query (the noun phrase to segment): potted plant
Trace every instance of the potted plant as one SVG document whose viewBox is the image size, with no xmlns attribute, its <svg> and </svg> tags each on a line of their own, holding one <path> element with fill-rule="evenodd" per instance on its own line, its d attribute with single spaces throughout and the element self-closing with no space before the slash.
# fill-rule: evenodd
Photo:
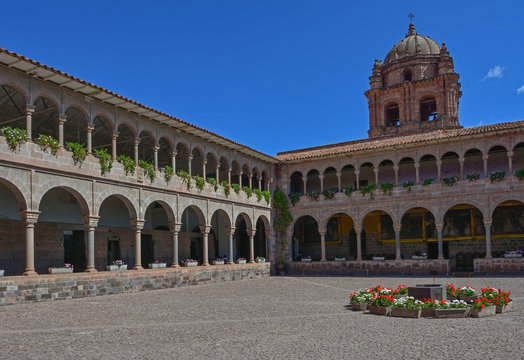
<svg viewBox="0 0 524 360">
<path fill-rule="evenodd" d="M 158 261 L 160 260 L 156 260 L 154 263 L 150 263 L 149 266 L 150 269 L 159 268 L 166 268 L 166 263 L 160 262 Z"/>
<path fill-rule="evenodd" d="M 247 262 L 246 258 L 238 258 L 236 262 L 238 264 L 246 264 Z"/>
<path fill-rule="evenodd" d="M 442 181 L 445 185 L 450 186 L 454 186 L 452 185 L 458 181 L 458 177 L 456 176 L 450 176 L 452 177 L 448 177 L 442 178 Z"/>
<path fill-rule="evenodd" d="M 221 258 L 217 258 L 212 261 L 213 266 L 214 265 L 223 265 L 225 264 L 225 260 Z"/>
<path fill-rule="evenodd" d="M 463 318 L 468 316 L 470 312 L 470 308 L 466 302 L 461 300 L 455 300 L 451 301 L 447 300 L 448 301 L 437 301 L 438 306 L 434 309 L 435 317 L 438 318 Z"/>
<path fill-rule="evenodd" d="M 421 313 L 420 317 L 432 317 L 436 316 L 434 310 L 438 307 L 438 303 L 436 300 L 428 299 L 423 299 Z"/>
<path fill-rule="evenodd" d="M 302 257 L 301 262 L 311 262 L 312 260 L 311 256 L 305 256 L 307 257 Z"/>
<path fill-rule="evenodd" d="M 387 316 L 390 314 L 394 301 L 394 297 L 390 295 L 378 295 L 374 297 L 373 298 L 369 307 L 370 312 L 377 315 L 383 315 Z"/>
<path fill-rule="evenodd" d="M 187 267 L 193 267 L 198 266 L 198 260 L 190 259 L 192 258 L 188 258 L 184 260 L 184 266 Z"/>
<path fill-rule="evenodd" d="M 327 189 L 322 192 L 324 199 L 329 200 L 333 199 L 335 195 L 335 194 L 338 190 L 339 189 L 329 188 L 331 189 Z"/>
<path fill-rule="evenodd" d="M 355 190 L 354 186 L 349 186 L 345 187 L 341 187 L 343 188 L 341 189 L 344 194 L 349 197 Z"/>
<path fill-rule="evenodd" d="M 265 263 L 266 261 L 267 260 L 263 257 L 259 256 L 254 260 L 258 263 Z"/>
<path fill-rule="evenodd" d="M 318 201 L 320 194 L 318 191 L 314 190 L 310 192 L 307 195 L 311 200 Z"/>
<path fill-rule="evenodd" d="M 395 184 L 387 182 L 380 185 L 380 189 L 382 190 L 384 195 L 388 195 L 391 196 L 392 194 L 392 192 L 394 185 Z"/>
<path fill-rule="evenodd" d="M 505 251 L 504 257 L 507 258 L 518 258 L 522 257 L 523 253 L 523 251 L 521 250 L 515 250 L 513 251 Z"/>
<path fill-rule="evenodd" d="M 357 311 L 365 311 L 370 303 L 371 303 L 373 296 L 369 289 L 363 289 L 365 290 L 360 290 L 352 294 L 350 294 L 350 303 L 352 310 Z"/>
<path fill-rule="evenodd" d="M 402 186 L 407 189 L 408 192 L 411 192 L 411 187 L 415 185 L 415 184 L 412 180 L 408 180 L 410 181 L 403 182 Z"/>
<path fill-rule="evenodd" d="M 337 256 L 335 256 L 334 261 L 346 261 L 346 257 L 339 255 Z"/>
<path fill-rule="evenodd" d="M 372 184 L 362 187 L 361 187 L 360 191 L 363 197 L 364 196 L 367 194 L 371 195 L 370 196 L 370 199 L 374 199 L 374 191 L 375 191 L 377 187 L 376 184 Z"/>
<path fill-rule="evenodd" d="M 492 183 L 496 181 L 497 182 L 499 182 L 503 180 L 506 174 L 506 172 L 504 171 L 496 171 L 489 174 L 490 182 Z"/>
<path fill-rule="evenodd" d="M 466 175 L 467 180 L 470 182 L 476 181 L 480 179 L 480 175 L 479 173 L 475 171 L 475 172 Z"/>
<path fill-rule="evenodd" d="M 58 274 L 71 273 L 73 272 L 74 266 L 73 265 L 69 263 L 65 263 L 64 266 L 60 267 L 54 267 L 48 268 L 48 270 L 49 274 Z"/>
<path fill-rule="evenodd" d="M 110 271 L 127 270 L 127 264 L 125 264 L 123 260 L 116 260 L 112 262 L 112 264 L 106 266 L 106 269 Z"/>
<path fill-rule="evenodd" d="M 447 299 L 449 300 L 453 300 L 458 299 L 458 292 L 454 285 L 452 284 L 447 284 L 446 287 Z"/>
<path fill-rule="evenodd" d="M 465 301 L 466 303 L 470 303 L 479 298 L 478 294 L 477 294 L 475 289 L 470 286 L 463 286 L 465 287 L 460 287 L 458 290 L 458 299 L 461 300 Z"/>
<path fill-rule="evenodd" d="M 415 318 L 419 318 L 421 314 L 422 302 L 413 298 L 415 297 L 408 296 L 403 297 L 395 299 L 391 311 L 390 315 L 394 317 Z"/>
<path fill-rule="evenodd" d="M 511 311 L 512 305 L 512 299 L 510 298 L 511 292 L 509 291 L 503 291 L 499 288 L 498 291 L 497 295 L 493 300 L 494 303 L 496 307 L 496 313 L 501 313 L 509 311 Z"/>
<path fill-rule="evenodd" d="M 480 298 L 474 300 L 471 305 L 471 309 L 470 311 L 471 317 L 476 318 L 484 317 L 494 315 L 496 314 L 496 307 L 489 299 L 485 298 Z"/>
</svg>

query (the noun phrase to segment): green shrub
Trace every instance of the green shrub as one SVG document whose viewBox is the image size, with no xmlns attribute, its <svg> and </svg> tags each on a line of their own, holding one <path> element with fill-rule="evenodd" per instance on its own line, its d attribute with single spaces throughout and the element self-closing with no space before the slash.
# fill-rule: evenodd
<svg viewBox="0 0 524 360">
<path fill-rule="evenodd" d="M 57 140 L 50 136 L 40 134 L 37 143 L 44 152 L 48 149 L 50 149 L 51 154 L 56 155 L 57 152 L 59 148 L 59 144 Z"/>
<path fill-rule="evenodd" d="M 208 182 L 208 183 L 212 185 L 215 191 L 219 190 L 218 189 L 218 184 L 215 178 L 209 177 L 205 180 Z"/>
<path fill-rule="evenodd" d="M 390 196 L 392 195 L 392 190 L 395 184 L 387 182 L 389 183 L 384 183 L 380 185 L 380 189 L 382 190 L 384 195 L 386 195 L 386 194 Z"/>
<path fill-rule="evenodd" d="M 230 184 L 226 181 L 224 181 L 226 180 L 222 181 L 221 185 L 223 186 L 224 190 L 224 191 L 227 197 L 230 194 L 231 188 Z"/>
<path fill-rule="evenodd" d="M 296 206 L 294 205 L 299 202 L 301 195 L 301 194 L 297 192 L 293 192 L 288 195 L 290 199 L 292 206 Z"/>
<path fill-rule="evenodd" d="M 73 158 L 75 165 L 79 163 L 81 165 L 84 161 L 87 155 L 87 148 L 83 145 L 85 144 L 81 144 L 74 142 L 66 142 L 66 148 L 71 151 L 72 151 L 73 154 Z"/>
<path fill-rule="evenodd" d="M 262 199 L 263 195 L 261 190 L 257 188 L 255 188 L 254 191 L 255 194 L 257 199 L 257 202 L 260 202 Z"/>
<path fill-rule="evenodd" d="M 239 184 L 231 184 L 231 186 L 237 195 L 238 193 L 239 195 L 239 193 L 241 189 Z"/>
<path fill-rule="evenodd" d="M 166 183 L 169 183 L 172 178 L 174 171 L 172 167 L 168 165 L 166 165 L 164 169 L 164 176 Z"/>
<path fill-rule="evenodd" d="M 250 187 L 246 186 L 244 186 L 243 185 L 242 190 L 245 192 L 247 196 L 247 198 L 250 198 L 252 196 L 253 192 L 253 191 Z"/>
<path fill-rule="evenodd" d="M 144 174 L 148 177 L 152 183 L 155 180 L 156 176 L 155 170 L 153 164 L 144 160 L 139 160 L 138 165 L 144 170 Z"/>
<path fill-rule="evenodd" d="M 273 202 L 275 209 L 276 217 L 275 217 L 273 225 L 279 234 L 278 238 L 281 249 L 284 249 L 287 243 L 287 239 L 285 233 L 287 227 L 294 221 L 288 208 L 289 207 L 287 197 L 281 190 L 277 188 L 273 194 Z"/>
<path fill-rule="evenodd" d="M 374 191 L 377 189 L 376 184 L 372 184 L 360 188 L 360 193 L 361 191 L 362 196 L 364 196 L 367 194 L 371 195 L 370 196 L 370 199 L 374 199 Z"/>
<path fill-rule="evenodd" d="M 515 176 L 519 179 L 517 180 L 522 180 L 524 177 L 524 168 L 522 168 L 520 169 L 516 171 L 515 172 Z"/>
<path fill-rule="evenodd" d="M 99 149 L 94 150 L 96 154 L 99 159 L 99 162 L 101 167 L 101 171 L 102 175 L 103 175 L 110 172 L 113 166 L 112 158 L 110 154 L 108 154 L 107 149 L 103 148 Z"/>
<path fill-rule="evenodd" d="M 197 188 L 201 191 L 202 191 L 205 185 L 205 179 L 202 177 L 198 175 L 196 175 L 194 179 L 195 179 L 195 184 Z"/>
<path fill-rule="evenodd" d="M 186 185 L 187 189 L 190 190 L 191 188 L 191 178 L 187 172 L 185 170 L 181 169 L 177 172 L 177 174 L 183 181 Z"/>
<path fill-rule="evenodd" d="M 124 155 L 120 155 L 117 157 L 117 161 L 122 164 L 123 164 L 126 175 L 130 173 L 134 176 L 135 168 L 135 161 L 131 157 Z"/>
<path fill-rule="evenodd" d="M 402 186 L 405 188 L 407 188 L 408 193 L 409 192 L 411 191 L 411 187 L 415 185 L 415 184 L 412 180 L 408 180 L 410 181 L 403 182 Z"/>
<path fill-rule="evenodd" d="M 265 190 L 261 192 L 263 193 L 262 194 L 265 199 L 267 204 L 269 205 L 271 200 L 271 193 L 269 191 Z"/>
<path fill-rule="evenodd" d="M 429 185 L 433 183 L 435 179 L 433 178 L 428 178 L 424 180 L 422 185 L 425 186 Z"/>
<path fill-rule="evenodd" d="M 18 128 L 13 128 L 9 126 L 5 126 L 0 129 L 0 134 L 4 136 L 9 145 L 10 149 L 14 151 L 18 146 L 18 148 L 27 141 L 27 134 L 26 130 Z"/>
</svg>

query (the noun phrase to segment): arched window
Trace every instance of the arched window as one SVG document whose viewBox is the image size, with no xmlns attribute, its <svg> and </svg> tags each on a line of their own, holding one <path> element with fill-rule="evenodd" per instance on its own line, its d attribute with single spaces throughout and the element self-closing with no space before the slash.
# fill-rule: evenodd
<svg viewBox="0 0 524 360">
<path fill-rule="evenodd" d="M 399 126 L 399 107 L 397 103 L 391 103 L 393 104 L 388 105 L 385 110 L 386 126 L 390 127 L 395 126 Z"/>
<path fill-rule="evenodd" d="M 404 82 L 412 81 L 412 74 L 411 70 L 407 69 L 408 70 L 405 70 L 403 74 L 403 78 Z"/>
<path fill-rule="evenodd" d="M 437 119 L 437 112 L 436 101 L 434 97 L 432 96 L 427 96 L 429 97 L 424 97 L 420 102 L 420 107 L 421 121 L 432 121 Z"/>
</svg>

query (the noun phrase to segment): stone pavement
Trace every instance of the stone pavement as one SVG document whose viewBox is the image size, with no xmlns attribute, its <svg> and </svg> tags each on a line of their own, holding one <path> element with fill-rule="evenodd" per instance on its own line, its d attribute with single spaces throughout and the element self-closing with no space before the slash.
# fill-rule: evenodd
<svg viewBox="0 0 524 360">
<path fill-rule="evenodd" d="M 524 352 L 524 278 L 439 278 L 436 282 L 444 283 L 452 281 L 456 285 L 470 285 L 479 288 L 487 285 L 511 290 L 515 300 L 513 312 L 480 319 L 407 319 L 383 317 L 346 310 L 350 291 L 374 285 L 393 286 L 399 284 L 431 283 L 434 279 L 406 278 L 292 277 L 272 277 L 252 280 L 193 286 L 161 290 L 50 302 L 12 305 L 0 307 L 0 359 L 194 359 L 207 358 L 226 359 L 235 358 L 270 359 L 401 359 L 522 359 Z"/>
</svg>

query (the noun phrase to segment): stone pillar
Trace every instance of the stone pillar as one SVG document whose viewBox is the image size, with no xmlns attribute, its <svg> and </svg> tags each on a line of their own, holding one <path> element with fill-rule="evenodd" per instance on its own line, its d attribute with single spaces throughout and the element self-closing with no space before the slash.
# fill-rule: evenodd
<svg viewBox="0 0 524 360">
<path fill-rule="evenodd" d="M 357 248 L 357 255 L 356 259 L 357 261 L 361 261 L 362 259 L 362 255 L 361 238 L 362 228 L 360 227 L 355 227 L 356 238 Z"/>
<path fill-rule="evenodd" d="M 438 172 L 437 179 L 437 183 L 440 183 L 441 181 L 441 168 L 442 162 L 441 160 L 437 160 L 436 162 L 437 166 L 437 174 Z"/>
<path fill-rule="evenodd" d="M 202 176 L 205 180 L 206 178 L 206 166 L 207 162 L 208 161 L 204 160 L 202 162 L 202 172 L 203 172 Z"/>
<path fill-rule="evenodd" d="M 233 260 L 234 255 L 233 238 L 235 230 L 235 228 L 233 227 L 229 227 L 225 229 L 229 237 L 229 253 L 228 264 L 234 264 L 234 258 Z"/>
<path fill-rule="evenodd" d="M 96 272 L 95 263 L 95 228 L 98 226 L 99 216 L 84 216 L 83 218 L 85 226 L 87 230 L 87 262 L 86 272 Z"/>
<path fill-rule="evenodd" d="M 337 181 L 338 191 L 341 191 L 342 188 L 341 183 L 341 172 L 338 172 L 336 173 L 337 177 Z"/>
<path fill-rule="evenodd" d="M 460 171 L 460 179 L 461 181 L 464 180 L 464 166 L 465 158 L 463 157 L 459 157 Z"/>
<path fill-rule="evenodd" d="M 359 180 L 359 176 L 360 172 L 359 170 L 355 170 L 356 182 L 356 190 L 359 190 L 360 189 Z"/>
<path fill-rule="evenodd" d="M 307 194 L 307 177 L 302 177 L 303 185 L 303 193 L 304 195 Z"/>
<path fill-rule="evenodd" d="M 491 239 L 491 232 L 492 220 L 490 219 L 485 219 L 484 221 L 486 237 L 486 258 L 488 259 L 492 258 Z"/>
<path fill-rule="evenodd" d="M 192 163 L 193 157 L 192 155 L 188 155 L 188 172 L 189 176 L 192 176 Z"/>
<path fill-rule="evenodd" d="M 179 262 L 178 244 L 179 240 L 178 238 L 179 232 L 181 228 L 182 223 L 174 222 L 169 224 L 173 237 L 173 259 L 172 266 L 170 267 L 176 268 L 180 267 Z"/>
<path fill-rule="evenodd" d="M 511 151 L 509 151 L 508 153 L 507 151 L 508 161 L 508 172 L 510 173 L 507 175 L 511 177 L 513 174 L 513 170 L 512 159 L 514 155 L 515 154 Z"/>
<path fill-rule="evenodd" d="M 134 151 L 135 165 L 138 166 L 139 158 L 138 148 L 140 143 L 140 139 L 138 136 L 136 139 L 135 137 L 134 147 Z"/>
<path fill-rule="evenodd" d="M 34 264 L 34 227 L 37 222 L 40 211 L 35 211 L 28 210 L 24 211 L 20 211 L 20 215 L 25 222 L 26 226 L 26 244 L 25 253 L 26 261 L 25 270 L 23 275 L 29 276 L 33 275 L 37 275 Z"/>
<path fill-rule="evenodd" d="M 67 118 L 68 117 L 64 114 L 59 114 L 58 119 L 58 126 L 59 140 L 58 138 L 60 148 L 63 148 L 64 146 L 64 123 L 66 122 Z"/>
<path fill-rule="evenodd" d="M 243 173 L 241 170 L 239 173 L 239 185 L 241 189 L 242 187 L 242 177 Z"/>
<path fill-rule="evenodd" d="M 90 123 L 87 126 L 87 155 L 91 155 L 92 153 L 92 131 L 95 129 L 94 124 Z"/>
<path fill-rule="evenodd" d="M 253 178 L 252 174 L 249 174 L 249 188 L 253 189 L 251 188 L 253 188 L 252 183 L 252 176 Z"/>
<path fill-rule="evenodd" d="M 203 247 L 202 266 L 209 266 L 208 251 L 208 237 L 209 233 L 211 230 L 211 226 L 207 225 L 200 225 L 200 228 L 203 235 Z"/>
<path fill-rule="evenodd" d="M 135 265 L 133 269 L 135 270 L 139 270 L 143 269 L 141 262 L 141 230 L 142 230 L 145 223 L 145 220 L 141 220 L 137 219 L 135 220 L 131 220 L 131 225 L 133 229 L 134 231 L 135 229 Z"/>
<path fill-rule="evenodd" d="M 482 156 L 484 167 L 484 177 L 485 179 L 488 178 L 488 161 L 489 155 L 484 155 Z"/>
<path fill-rule="evenodd" d="M 320 230 L 319 228 L 319 232 L 321 237 L 321 260 L 322 262 L 326 262 L 326 245 L 325 238 L 326 230 L 324 229 Z"/>
<path fill-rule="evenodd" d="M 119 132 L 117 131 L 113 131 L 112 136 L 112 158 L 113 162 L 117 161 L 117 139 L 119 135 Z"/>
<path fill-rule="evenodd" d="M 400 239 L 400 235 L 401 225 L 394 225 L 395 236 L 396 248 L 396 260 L 401 260 L 401 256 Z"/>
<path fill-rule="evenodd" d="M 35 107 L 31 105 L 27 105 L 25 109 L 26 129 L 27 137 L 28 141 L 32 141 L 32 115 L 35 109 Z"/>
<path fill-rule="evenodd" d="M 174 173 L 176 173 L 176 158 L 177 152 L 175 151 L 171 153 L 171 166 L 173 170 Z"/>
<path fill-rule="evenodd" d="M 420 184 L 420 164 L 419 162 L 415 162 L 414 165 L 416 172 L 415 186 Z"/>
<path fill-rule="evenodd" d="M 216 183 L 219 184 L 220 184 L 219 173 L 220 167 L 221 166 L 217 164 L 216 169 L 216 177 L 215 175 Z"/>
<path fill-rule="evenodd" d="M 324 175 L 319 175 L 320 183 L 320 192 L 323 192 L 324 188 L 324 184 L 323 179 L 324 181 Z"/>
<path fill-rule="evenodd" d="M 249 233 L 249 263 L 254 263 L 254 238 L 256 233 L 256 229 L 251 229 L 251 230 Z"/>
<path fill-rule="evenodd" d="M 232 172 L 232 168 L 228 168 L 227 173 L 228 171 L 228 184 L 231 185 L 231 178 Z"/>
<path fill-rule="evenodd" d="M 438 258 L 439 260 L 443 260 L 444 259 L 443 246 L 443 223 L 435 223 L 436 231 L 437 229 L 438 239 Z"/>
<path fill-rule="evenodd" d="M 160 148 L 160 147 L 155 145 L 154 147 L 153 145 L 154 157 L 154 167 L 155 171 L 158 171 L 158 152 Z"/>
<path fill-rule="evenodd" d="M 378 189 L 379 183 L 379 167 L 374 167 L 374 170 L 373 168 L 375 175 L 375 183 L 377 186 Z"/>
<path fill-rule="evenodd" d="M 399 166 L 397 165 L 394 166 L 395 178 L 395 186 L 398 187 L 399 185 Z"/>
<path fill-rule="evenodd" d="M 260 176 L 258 179 L 258 189 L 261 190 L 262 190 L 262 179 Z"/>
</svg>

